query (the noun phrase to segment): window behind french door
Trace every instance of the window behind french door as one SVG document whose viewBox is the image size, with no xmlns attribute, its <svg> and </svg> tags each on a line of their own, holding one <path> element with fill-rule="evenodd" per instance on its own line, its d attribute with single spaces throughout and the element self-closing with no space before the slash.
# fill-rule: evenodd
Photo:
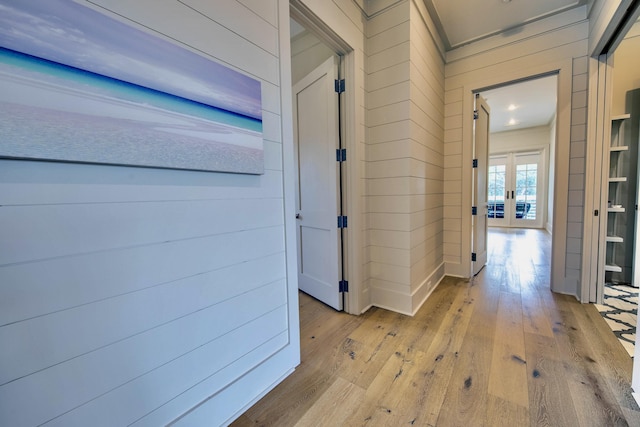
<svg viewBox="0 0 640 427">
<path fill-rule="evenodd" d="M 491 156 L 488 171 L 488 218 L 490 226 L 539 228 L 543 226 L 545 199 L 543 182 L 544 180 L 542 156 L 542 152 L 512 153 Z"/>
</svg>

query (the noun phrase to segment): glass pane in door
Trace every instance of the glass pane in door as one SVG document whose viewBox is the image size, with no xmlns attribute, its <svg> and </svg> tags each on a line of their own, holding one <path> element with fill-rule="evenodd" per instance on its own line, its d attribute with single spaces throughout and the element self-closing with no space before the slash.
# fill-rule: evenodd
<svg viewBox="0 0 640 427">
<path fill-rule="evenodd" d="M 536 201 L 537 197 L 538 177 L 538 163 L 528 163 L 526 164 L 518 164 L 516 167 L 516 178 L 515 197 L 516 201 L 515 214 L 515 219 L 535 220 L 537 217 L 537 206 Z"/>
<path fill-rule="evenodd" d="M 488 171 L 488 218 L 504 218 L 505 198 L 506 164 L 500 164 L 498 165 L 490 165 Z"/>
</svg>

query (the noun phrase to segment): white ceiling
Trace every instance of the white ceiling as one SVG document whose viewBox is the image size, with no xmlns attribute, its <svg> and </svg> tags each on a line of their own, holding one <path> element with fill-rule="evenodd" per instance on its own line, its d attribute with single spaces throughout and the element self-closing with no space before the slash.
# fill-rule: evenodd
<svg viewBox="0 0 640 427">
<path fill-rule="evenodd" d="M 530 22 L 557 14 L 573 8 L 587 4 L 591 0 L 424 0 L 425 4 L 431 13 L 443 37 L 447 50 L 455 48 L 507 30 L 511 30 Z"/>
<path fill-rule="evenodd" d="M 555 75 L 480 92 L 490 106 L 490 129 L 491 133 L 501 132 L 532 127 L 549 125 L 555 114 L 557 103 L 557 77 Z"/>
<path fill-rule="evenodd" d="M 444 41 L 446 49 L 450 50 L 507 31 L 516 31 L 525 24 L 585 5 L 591 6 L 594 0 L 423 0 L 432 16 Z M 557 80 L 555 76 L 530 81 L 482 92 L 491 107 L 490 132 L 500 132 L 538 126 L 549 125 L 556 111 Z M 509 110 L 509 106 L 515 106 L 514 110 Z"/>
<path fill-rule="evenodd" d="M 591 3 L 594 0 L 423 0 L 434 19 L 448 50 L 479 40 L 506 30 L 515 30 L 524 24 Z M 556 111 L 557 80 L 555 76 L 528 81 L 482 92 L 482 96 L 487 100 L 491 109 L 490 129 L 492 133 L 532 127 L 549 125 Z M 291 38 L 304 31 L 303 27 L 291 19 Z M 508 106 L 515 106 L 511 111 Z"/>
</svg>

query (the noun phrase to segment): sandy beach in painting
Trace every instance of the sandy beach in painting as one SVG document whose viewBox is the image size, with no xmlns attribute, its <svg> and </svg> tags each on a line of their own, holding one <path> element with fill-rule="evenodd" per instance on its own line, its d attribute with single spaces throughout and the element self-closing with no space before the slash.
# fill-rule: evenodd
<svg viewBox="0 0 640 427">
<path fill-rule="evenodd" d="M 264 172 L 263 158 L 261 82 L 203 54 L 76 2 L 65 0 L 11 2 L 0 4 L 0 121 L 2 132 L 0 143 L 0 157 L 69 161 L 259 174 Z"/>
<path fill-rule="evenodd" d="M 0 155 L 13 158 L 40 159 L 215 171 L 253 173 L 263 173 L 262 133 L 249 127 L 262 128 L 253 122 L 238 115 L 164 94 L 160 94 L 120 82 L 115 84 L 99 76 L 66 76 L 67 70 L 46 73 L 0 62 L 0 127 L 3 131 Z"/>
</svg>

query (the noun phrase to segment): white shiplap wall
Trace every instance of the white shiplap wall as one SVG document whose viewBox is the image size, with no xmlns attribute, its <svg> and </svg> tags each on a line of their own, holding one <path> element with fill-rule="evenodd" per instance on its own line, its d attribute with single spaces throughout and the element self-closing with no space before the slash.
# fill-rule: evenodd
<svg viewBox="0 0 640 427">
<path fill-rule="evenodd" d="M 371 19 L 367 25 L 368 72 L 367 81 L 367 202 L 370 244 L 369 248 L 370 262 L 369 266 L 372 304 L 408 314 L 414 313 L 443 275 L 442 260 L 443 99 L 444 95 L 444 61 L 425 21 L 430 21 L 423 4 L 417 1 L 395 2 Z"/>
<path fill-rule="evenodd" d="M 587 103 L 588 77 L 588 57 L 586 53 L 582 56 L 574 55 L 573 62 L 571 117 L 571 124 L 569 172 L 567 212 L 567 230 L 565 275 L 566 287 L 564 292 L 580 296 L 580 285 L 582 266 L 582 249 L 584 222 L 583 223 L 585 200 L 585 167 L 587 128 Z"/>
<path fill-rule="evenodd" d="M 566 251 L 567 238 L 582 239 L 582 217 L 577 214 L 583 203 L 584 161 L 584 142 L 586 138 L 586 107 L 576 100 L 586 89 L 586 72 L 589 23 L 586 19 L 586 8 L 582 7 L 527 25 L 517 34 L 497 36 L 447 52 L 445 107 L 445 194 L 460 195 L 460 201 L 454 197 L 445 199 L 445 258 L 448 274 L 468 276 L 470 269 L 470 198 L 471 172 L 464 166 L 471 163 L 471 119 L 467 120 L 472 109 L 472 91 L 546 72 L 559 71 L 558 141 L 558 172 L 555 183 L 558 194 L 566 194 L 569 201 L 565 206 L 555 206 L 557 220 L 554 232 L 554 281 L 553 290 L 576 295 L 580 268 L 574 253 Z M 567 210 L 572 212 L 568 218 Z"/>
<path fill-rule="evenodd" d="M 284 191 L 290 191 L 283 160 L 292 140 L 284 136 L 282 94 L 289 98 L 290 91 L 280 89 L 281 75 L 279 22 L 288 15 L 288 1 L 225 0 L 214 3 L 197 0 L 120 2 L 106 0 L 92 2 L 116 13 L 122 19 L 262 81 L 265 174 L 257 176 L 104 166 L 2 160 L 0 168 L 0 426 L 59 425 L 165 425 L 203 402 L 178 424 L 205 416 L 208 426 L 224 423 L 298 364 L 297 299 L 294 262 L 287 258 L 287 241 Z"/>
<path fill-rule="evenodd" d="M 412 177 L 411 232 L 410 244 L 411 250 L 411 313 L 416 312 L 444 275 L 443 240 L 444 167 L 444 65 L 443 44 L 427 11 L 423 1 L 412 0 L 410 4 L 411 29 L 410 36 L 411 47 L 410 56 L 411 142 L 412 140 L 410 173 Z"/>
<path fill-rule="evenodd" d="M 407 296 L 410 283 L 410 202 L 411 198 L 409 168 L 411 148 L 409 112 L 410 106 L 410 31 L 409 0 L 398 3 L 367 21 L 367 95 L 366 99 L 367 113 L 367 136 L 366 159 L 368 233 L 369 237 L 369 265 L 371 300 L 373 305 L 407 311 Z"/>
</svg>

